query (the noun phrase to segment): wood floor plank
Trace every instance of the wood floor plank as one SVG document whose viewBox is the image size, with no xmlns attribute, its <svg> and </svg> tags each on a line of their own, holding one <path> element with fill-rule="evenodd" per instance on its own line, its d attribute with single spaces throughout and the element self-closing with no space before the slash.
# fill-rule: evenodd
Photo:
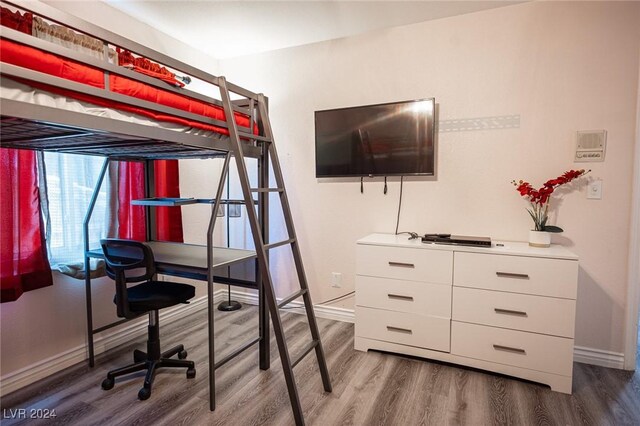
<svg viewBox="0 0 640 426">
<path fill-rule="evenodd" d="M 496 377 L 489 380 L 489 405 L 492 418 L 492 424 L 497 425 L 518 424 L 514 414 L 514 405 L 512 400 L 512 396 L 509 392 L 510 383 L 500 377 Z"/>
<path fill-rule="evenodd" d="M 355 425 L 360 424 L 366 424 L 369 419 L 369 414 L 375 406 L 380 393 L 387 391 L 382 387 L 397 361 L 397 357 L 376 353 L 369 353 L 363 357 L 364 361 L 354 373 L 351 389 L 345 393 L 346 398 L 339 400 L 340 403 L 330 412 L 326 413 L 324 417 L 327 424 Z"/>
<path fill-rule="evenodd" d="M 350 324 L 342 323 L 336 323 L 340 325 L 322 335 L 325 339 L 325 351 L 328 367 L 330 372 L 333 390 L 329 393 L 323 391 L 317 391 L 321 385 L 321 379 L 317 376 L 312 380 L 301 391 L 301 399 L 305 412 L 306 420 L 311 424 L 324 421 L 324 413 L 332 409 L 343 396 L 349 391 L 354 372 L 362 361 L 365 354 L 353 350 L 353 340 L 351 336 L 352 328 Z"/>
<path fill-rule="evenodd" d="M 572 396 L 553 392 L 546 386 L 449 364 L 371 351 L 366 353 L 353 350 L 353 324 L 318 319 L 318 324 L 333 385 L 333 393 L 325 393 L 313 351 L 295 367 L 294 374 L 307 424 L 320 426 L 341 425 L 640 425 L 640 372 L 630 372 L 574 363 L 574 392 Z M 208 361 L 206 309 L 161 325 L 161 339 L 164 349 L 182 342 L 196 365 L 197 378 L 188 380 L 183 369 L 161 369 L 156 376 L 151 398 L 141 402 L 136 397 L 143 381 L 143 373 L 117 379 L 115 387 L 108 391 L 101 390 L 100 384 L 109 370 L 132 362 L 132 350 L 145 348 L 145 335 L 98 357 L 96 367 L 92 369 L 81 363 L 2 398 L 0 406 L 5 414 L 16 409 L 56 409 L 56 419 L 43 420 L 2 418 L 2 425 L 197 425 L 293 425 L 294 421 L 274 336 L 271 329 L 271 369 L 260 371 L 257 345 L 216 371 L 216 411 L 210 412 L 208 404 Z M 220 358 L 257 335 L 258 315 L 256 306 L 245 305 L 237 312 L 215 312 L 216 360 Z M 282 317 L 290 352 L 294 358 L 310 340 L 306 317 L 284 311 Z"/>
<path fill-rule="evenodd" d="M 413 366 L 416 379 L 411 385 L 407 386 L 406 392 L 399 410 L 401 414 L 398 418 L 398 424 L 427 425 L 431 424 L 440 425 L 445 423 L 451 376 L 446 370 L 451 368 L 439 363 L 416 361 L 418 364 Z"/>
<path fill-rule="evenodd" d="M 545 426 L 551 426 L 563 424 L 568 424 L 562 422 L 555 417 L 552 412 L 551 407 L 544 396 L 548 389 L 542 386 L 532 386 L 528 383 L 524 382 L 511 381 L 517 385 L 512 388 L 517 408 L 521 416 L 521 423 L 526 425 Z"/>
<path fill-rule="evenodd" d="M 490 383 L 490 376 L 472 369 L 462 368 L 455 368 L 453 371 L 453 379 L 451 382 L 447 419 L 447 424 L 492 424 L 492 415 L 489 401 Z"/>
</svg>

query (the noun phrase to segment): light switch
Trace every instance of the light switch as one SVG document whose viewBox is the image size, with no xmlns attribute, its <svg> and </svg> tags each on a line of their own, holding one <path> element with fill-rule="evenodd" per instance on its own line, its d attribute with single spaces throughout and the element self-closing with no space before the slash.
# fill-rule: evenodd
<svg viewBox="0 0 640 426">
<path fill-rule="evenodd" d="M 587 187 L 587 198 L 590 199 L 602 199 L 602 180 L 598 179 L 599 180 L 594 180 L 589 183 Z"/>
</svg>

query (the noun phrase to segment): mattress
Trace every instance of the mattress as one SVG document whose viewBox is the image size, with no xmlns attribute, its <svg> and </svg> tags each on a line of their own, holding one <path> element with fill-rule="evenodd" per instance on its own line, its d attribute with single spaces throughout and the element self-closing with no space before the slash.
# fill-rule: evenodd
<svg viewBox="0 0 640 426">
<path fill-rule="evenodd" d="M 142 115 L 123 111 L 117 109 L 99 106 L 89 102 L 80 101 L 71 97 L 58 94 L 45 90 L 35 88 L 31 86 L 3 76 L 0 80 L 0 97 L 6 99 L 76 112 L 153 127 L 161 128 L 193 135 L 212 138 L 222 138 L 226 136 L 218 132 L 166 121 L 158 121 Z"/>
</svg>

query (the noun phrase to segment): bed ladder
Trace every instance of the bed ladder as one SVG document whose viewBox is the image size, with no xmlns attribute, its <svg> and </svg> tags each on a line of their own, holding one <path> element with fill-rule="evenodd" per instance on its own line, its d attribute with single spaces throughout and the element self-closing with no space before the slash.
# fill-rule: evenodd
<svg viewBox="0 0 640 426">
<path fill-rule="evenodd" d="M 304 418 L 292 369 L 307 355 L 315 349 L 316 356 L 325 392 L 332 392 L 332 387 L 307 282 L 283 177 L 274 142 L 272 130 L 267 111 L 266 99 L 263 94 L 258 94 L 258 120 L 264 131 L 264 137 L 239 132 L 235 120 L 229 93 L 225 79 L 220 77 L 220 89 L 231 142 L 231 152 L 235 159 L 252 232 L 262 280 L 262 287 L 272 320 L 274 331 L 295 421 L 297 425 L 304 425 Z M 289 238 L 282 241 L 271 243 L 264 240 L 258 215 L 253 207 L 253 193 L 278 193 Z M 279 309 L 301 297 L 303 298 L 307 319 L 312 339 L 302 350 L 296 359 L 292 359 L 289 354 Z M 300 286 L 300 290 L 278 302 L 275 294 L 272 276 L 269 265 L 268 250 L 286 245 L 290 245 Z M 268 168 L 268 159 L 270 157 L 277 188 L 251 188 L 241 141 L 241 137 L 245 139 L 254 139 L 262 145 L 262 154 L 266 159 L 263 164 Z"/>
</svg>

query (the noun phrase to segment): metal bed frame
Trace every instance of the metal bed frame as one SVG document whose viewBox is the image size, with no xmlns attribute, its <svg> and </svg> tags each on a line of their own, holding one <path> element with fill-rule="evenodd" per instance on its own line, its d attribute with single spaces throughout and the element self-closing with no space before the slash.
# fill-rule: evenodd
<svg viewBox="0 0 640 426">
<path fill-rule="evenodd" d="M 96 88 L 3 62 L 0 72 L 1 77 L 25 79 L 56 87 L 88 94 L 100 98 L 229 129 L 229 137 L 205 137 L 154 127 L 2 98 L 0 102 L 1 118 L 0 140 L 3 147 L 103 156 L 105 160 L 83 223 L 88 335 L 88 357 L 90 366 L 94 365 L 93 335 L 125 321 L 93 329 L 89 259 L 102 255 L 89 247 L 89 224 L 101 186 L 111 161 L 140 161 L 144 163 L 146 176 L 146 197 L 153 197 L 153 161 L 159 159 L 224 158 L 224 166 L 215 197 L 205 201 L 213 204 L 207 232 L 206 259 L 206 274 L 182 270 L 182 276 L 207 280 L 208 314 L 210 410 L 215 410 L 215 369 L 259 341 L 261 370 L 269 369 L 269 328 L 270 312 L 296 424 L 303 424 L 304 420 L 292 369 L 302 358 L 315 349 L 325 391 L 331 392 L 331 385 L 304 272 L 268 118 L 264 96 L 227 82 L 225 78 L 212 75 L 42 3 L 32 1 L 8 0 L 1 2 L 32 13 L 103 41 L 105 54 L 103 60 L 3 27 L 0 37 L 98 68 L 104 72 L 105 89 Z M 215 263 L 213 241 L 214 224 L 221 204 L 235 202 L 221 198 L 230 159 L 233 155 L 236 161 L 256 247 L 256 283 L 214 276 Z M 213 349 L 214 313 L 213 290 L 214 279 L 221 283 L 256 288 L 259 293 L 259 336 L 215 364 Z M 109 91 L 109 73 L 118 74 L 139 82 L 223 107 L 227 121 L 216 120 Z M 212 90 L 219 89 L 222 101 L 183 89 L 177 89 L 161 81 L 108 62 L 108 49 L 112 44 L 211 84 Z M 278 309 L 299 297 L 303 297 L 313 340 L 296 360 L 290 360 Z M 301 289 L 277 303 L 269 270 L 268 249 L 291 244 Z M 279 192 L 290 239 L 269 244 L 269 192 Z M 245 157 L 258 159 L 258 188 L 249 188 Z M 147 240 L 155 240 L 155 216 L 152 202 L 147 204 Z M 237 126 L 234 116 L 235 111 L 250 117 L 248 128 Z M 268 188 L 270 159 L 279 188 Z M 237 94 L 242 99 L 232 101 L 229 93 Z M 260 135 L 253 134 L 254 123 L 259 126 Z M 246 261 L 248 253 L 243 253 L 237 261 Z M 257 201 L 252 195 L 257 192 Z"/>
</svg>

